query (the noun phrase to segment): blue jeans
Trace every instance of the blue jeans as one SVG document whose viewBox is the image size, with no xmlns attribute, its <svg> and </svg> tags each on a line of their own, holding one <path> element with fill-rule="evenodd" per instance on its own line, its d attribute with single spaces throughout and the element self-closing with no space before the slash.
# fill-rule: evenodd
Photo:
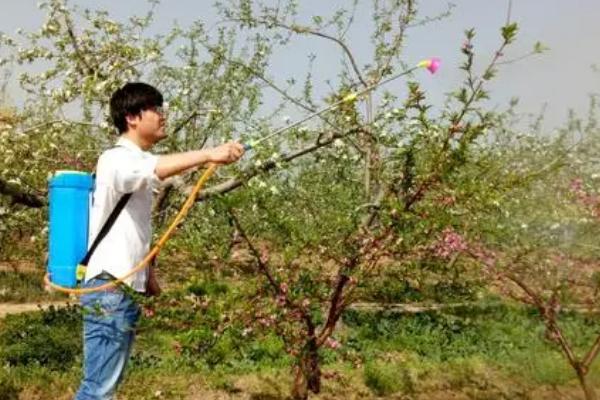
<svg viewBox="0 0 600 400">
<path fill-rule="evenodd" d="M 83 295 L 81 299 L 83 310 L 84 365 L 83 369 L 84 377 L 74 400 L 99 400 L 112 399 L 118 385 L 122 379 L 126 364 L 129 358 L 135 334 L 135 327 L 140 315 L 140 308 L 131 297 L 118 288 L 113 287 L 108 289 Z M 105 284 L 107 280 L 95 278 L 82 285 L 85 287 L 95 287 Z"/>
</svg>

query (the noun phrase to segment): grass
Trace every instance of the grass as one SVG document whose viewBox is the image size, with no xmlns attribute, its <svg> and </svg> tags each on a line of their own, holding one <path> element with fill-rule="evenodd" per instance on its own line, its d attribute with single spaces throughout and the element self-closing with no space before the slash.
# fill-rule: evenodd
<svg viewBox="0 0 600 400">
<path fill-rule="evenodd" d="M 19 272 L 0 270 L 0 302 L 32 302 L 56 300 L 62 299 L 63 301 L 67 296 L 57 293 L 50 293 L 44 290 L 44 286 L 43 279 L 44 273 L 31 271 L 24 272 L 18 271 Z"/>
<path fill-rule="evenodd" d="M 560 353 L 546 341 L 536 314 L 530 310 L 495 302 L 481 307 L 457 309 L 450 313 L 432 312 L 410 315 L 402 315 L 385 312 L 346 312 L 343 326 L 337 334 L 344 346 L 339 352 L 323 352 L 323 398 L 360 398 L 402 396 L 415 399 L 426 393 L 435 400 L 437 394 L 455 392 L 470 398 L 544 398 L 548 393 L 545 388 L 560 388 L 578 393 L 574 375 Z M 182 337 L 187 334 L 156 323 L 139 335 L 122 393 L 122 399 L 183 399 L 191 393 L 203 393 L 206 398 L 243 398 L 286 398 L 292 381 L 290 370 L 293 360 L 284 353 L 282 340 L 274 335 L 244 342 L 234 335 L 225 335 L 212 346 L 202 347 L 202 353 L 182 350 Z M 0 322 L 0 390 L 0 400 L 16 398 L 18 392 L 24 399 L 45 398 L 41 393 L 71 393 L 76 389 L 80 376 L 81 348 L 79 312 L 74 308 L 16 315 Z M 568 337 L 573 338 L 576 351 L 584 351 L 600 328 L 600 322 L 580 315 L 566 314 L 561 322 Z M 591 382 L 600 384 L 600 366 L 597 359 L 590 373 Z M 191 344 L 204 343 L 203 328 L 199 326 Z M 539 397 L 531 395 L 541 389 Z M 227 291 L 218 289 L 224 296 Z"/>
</svg>

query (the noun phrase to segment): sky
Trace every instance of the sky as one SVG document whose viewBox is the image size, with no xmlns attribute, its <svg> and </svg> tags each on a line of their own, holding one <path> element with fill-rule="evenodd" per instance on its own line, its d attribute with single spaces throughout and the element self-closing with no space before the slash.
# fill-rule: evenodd
<svg viewBox="0 0 600 400">
<path fill-rule="evenodd" d="M 545 53 L 502 66 L 498 77 L 490 86 L 492 107 L 505 108 L 511 98 L 519 97 L 519 112 L 535 115 L 545 109 L 544 129 L 551 130 L 565 123 L 569 108 L 581 116 L 587 115 L 590 94 L 600 93 L 600 72 L 594 72 L 593 65 L 600 64 L 600 23 L 600 0 L 512 0 L 511 20 L 518 23 L 520 28 L 516 43 L 504 54 L 507 60 L 515 59 L 530 52 L 535 42 L 540 41 L 550 49 Z M 464 77 L 458 67 L 462 61 L 459 49 L 464 40 L 464 30 L 473 27 L 478 32 L 473 43 L 480 61 L 475 65 L 482 68 L 493 55 L 501 40 L 499 30 L 507 18 L 508 0 L 454 0 L 451 17 L 409 30 L 404 59 L 410 63 L 432 56 L 441 57 L 444 67 L 434 76 L 423 74 L 415 77 L 425 88 L 432 104 L 441 107 L 445 94 L 457 87 Z M 330 41 L 301 37 L 293 40 L 288 47 L 275 53 L 271 65 L 270 76 L 283 85 L 286 79 L 293 77 L 302 80 L 307 70 L 309 53 L 316 54 L 314 73 L 316 87 L 326 88 L 326 80 L 335 81 L 340 69 L 341 50 Z M 163 0 L 157 9 L 157 17 L 150 33 L 165 33 L 176 21 L 185 27 L 198 18 L 210 25 L 216 19 L 211 0 Z M 0 31 L 11 35 L 19 28 L 26 30 L 35 29 L 42 25 L 44 15 L 33 0 L 2 0 L 3 11 L 0 15 Z M 356 11 L 355 23 L 348 33 L 346 40 L 361 66 L 369 62 L 373 50 L 369 38 L 371 1 L 362 0 Z M 145 0 L 70 0 L 78 6 L 105 9 L 117 20 L 144 13 L 148 8 Z M 348 8 L 353 4 L 351 0 L 299 0 L 300 12 L 296 20 L 300 23 L 310 21 L 313 15 L 327 16 L 340 7 Z M 448 0 L 423 0 L 418 2 L 420 17 L 437 15 L 448 8 Z M 12 81 L 9 90 L 10 99 L 18 105 L 23 97 Z M 394 86 L 385 88 L 394 92 Z M 266 99 L 274 103 L 277 99 Z"/>
</svg>

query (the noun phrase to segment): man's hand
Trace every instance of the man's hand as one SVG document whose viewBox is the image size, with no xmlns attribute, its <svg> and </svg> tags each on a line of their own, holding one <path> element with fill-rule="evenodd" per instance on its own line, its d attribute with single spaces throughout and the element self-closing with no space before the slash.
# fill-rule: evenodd
<svg viewBox="0 0 600 400">
<path fill-rule="evenodd" d="M 152 276 L 148 281 L 147 288 L 146 292 L 148 296 L 158 296 L 162 293 L 162 289 L 161 289 L 159 284 L 155 277 Z"/>
<path fill-rule="evenodd" d="M 244 153 L 244 149 L 243 145 L 237 142 L 231 141 L 219 146 L 210 149 L 208 154 L 209 162 L 213 163 L 224 164 L 229 164 L 234 162 L 240 159 Z"/>
<path fill-rule="evenodd" d="M 217 164 L 229 164 L 239 160 L 244 153 L 244 146 L 237 142 L 232 141 L 213 148 L 170 154 L 159 156 L 157 164 L 155 168 L 155 173 L 160 180 L 164 179 L 180 173 L 190 168 L 212 163 Z"/>
<path fill-rule="evenodd" d="M 146 289 L 146 296 L 151 297 L 160 295 L 162 291 L 158 282 L 155 275 L 154 267 L 155 263 L 155 258 L 152 262 L 152 265 L 149 269 L 149 275 L 147 284 Z M 146 318 L 152 318 L 156 313 L 153 304 L 155 302 L 150 302 L 142 306 L 142 312 Z"/>
<path fill-rule="evenodd" d="M 147 285 L 146 290 L 146 294 L 149 296 L 158 296 L 162 293 L 162 289 L 161 289 L 155 274 L 154 268 L 154 264 L 155 262 L 153 259 L 152 264 L 153 264 L 149 269 L 149 273 Z"/>
</svg>

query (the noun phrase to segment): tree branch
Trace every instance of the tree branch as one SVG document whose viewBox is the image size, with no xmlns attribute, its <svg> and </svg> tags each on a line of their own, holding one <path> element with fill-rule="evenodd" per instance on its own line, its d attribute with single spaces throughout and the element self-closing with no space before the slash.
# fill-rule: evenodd
<svg viewBox="0 0 600 400">
<path fill-rule="evenodd" d="M 354 56 L 344 41 L 336 37 L 312 29 L 308 27 L 294 24 L 291 26 L 279 21 L 270 19 L 259 19 L 255 22 L 270 27 L 277 27 L 299 34 L 308 34 L 323 38 L 332 41 L 341 47 L 348 58 L 356 75 L 363 86 L 368 87 L 369 85 L 362 75 L 356 61 Z M 230 21 L 237 22 L 243 22 L 240 18 L 234 18 Z"/>
<path fill-rule="evenodd" d="M 382 66 L 378 68 L 376 82 L 379 82 L 389 68 L 393 59 L 395 54 L 399 51 L 404 39 L 406 29 L 410 26 L 410 22 L 412 17 L 415 13 L 413 0 L 408 0 L 406 4 L 406 14 L 400 16 L 400 23 L 399 30 L 398 34 L 394 38 L 393 43 L 389 46 L 390 50 L 389 49 L 390 54 L 385 61 Z"/>
<path fill-rule="evenodd" d="M 44 197 L 29 193 L 26 192 L 14 185 L 0 178 L 0 195 L 5 195 L 11 198 L 12 204 L 20 204 L 32 208 L 39 208 L 43 207 L 47 205 L 47 199 Z"/>
<path fill-rule="evenodd" d="M 70 39 L 76 56 L 81 62 L 87 71 L 83 70 L 83 68 L 79 68 L 82 75 L 88 74 L 89 75 L 94 75 L 95 70 L 88 62 L 81 51 L 76 38 L 72 22 L 69 16 L 65 10 L 63 14 L 64 19 L 68 35 Z"/>
<path fill-rule="evenodd" d="M 230 64 L 238 66 L 244 69 L 265 83 L 270 87 L 277 92 L 283 97 L 303 109 L 310 112 L 315 112 L 316 110 L 311 107 L 306 105 L 300 101 L 288 94 L 285 90 L 280 88 L 279 86 L 269 79 L 262 73 L 242 62 L 230 58 L 225 55 L 224 52 L 218 50 L 217 48 L 204 44 L 205 47 L 210 51 L 217 54 L 217 55 Z"/>
<path fill-rule="evenodd" d="M 252 178 L 262 173 L 267 172 L 273 169 L 277 166 L 277 162 L 273 161 L 269 161 L 258 168 L 250 168 L 249 170 L 241 172 L 242 177 L 236 178 L 232 178 L 225 182 L 206 189 L 199 194 L 196 201 L 202 201 L 216 195 L 227 193 L 243 185 Z M 311 153 L 321 148 L 328 146 L 336 139 L 355 134 L 362 131 L 362 127 L 357 129 L 353 129 L 343 134 L 334 134 L 328 139 L 302 149 L 284 156 L 281 158 L 280 162 L 289 162 L 304 155 Z M 186 192 L 191 192 L 191 186 L 183 191 Z"/>
<path fill-rule="evenodd" d="M 586 374 L 591 364 L 600 352 L 600 335 L 599 335 L 593 345 L 585 356 L 582 362 L 581 363 L 581 367 L 585 370 Z"/>
<path fill-rule="evenodd" d="M 355 58 L 347 45 L 340 39 L 330 35 L 317 31 L 310 29 L 310 28 L 297 25 L 288 26 L 288 25 L 281 23 L 276 23 L 275 25 L 282 28 L 301 34 L 310 34 L 319 37 L 327 39 L 332 41 L 339 45 L 345 53 L 349 60 L 351 64 L 353 69 L 359 80 L 364 87 L 368 87 L 369 85 L 363 77 L 357 64 Z"/>
<path fill-rule="evenodd" d="M 309 112 L 313 113 L 317 111 L 315 108 L 305 104 L 299 100 L 290 95 L 262 73 L 254 68 L 240 61 L 235 60 L 228 57 L 221 51 L 204 43 L 207 50 L 217 54 L 217 55 L 230 64 L 235 65 L 244 69 L 263 82 L 278 93 L 285 99 L 289 100 L 295 105 Z M 336 126 L 329 119 L 322 115 L 317 116 L 331 127 L 337 130 Z"/>
<path fill-rule="evenodd" d="M 260 253 L 253 244 L 247 235 L 239 220 L 236 215 L 230 207 L 228 211 L 233 221 L 241 236 L 245 241 L 256 260 L 260 270 L 261 270 L 269 282 L 271 286 L 276 294 L 282 294 L 280 286 L 275 279 L 269 270 L 268 266 L 266 264 L 263 260 Z M 287 301 L 287 294 L 286 296 L 285 296 Z"/>
</svg>

